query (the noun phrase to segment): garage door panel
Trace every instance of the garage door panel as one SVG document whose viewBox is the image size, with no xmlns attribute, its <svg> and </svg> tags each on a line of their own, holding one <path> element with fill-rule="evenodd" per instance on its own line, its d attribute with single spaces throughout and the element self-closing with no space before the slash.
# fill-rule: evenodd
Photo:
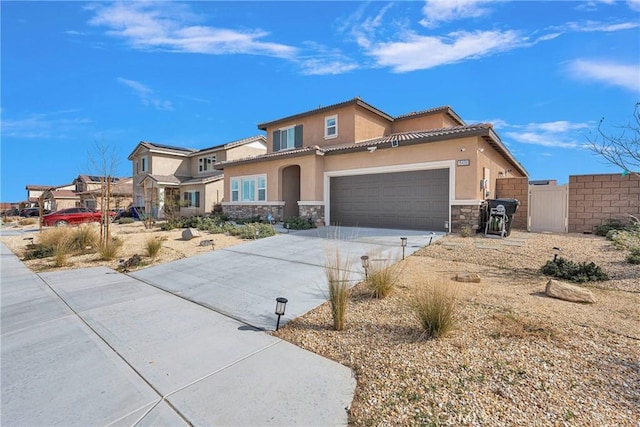
<svg viewBox="0 0 640 427">
<path fill-rule="evenodd" d="M 347 226 L 359 226 L 440 230 L 444 230 L 444 223 L 448 220 L 449 202 L 449 169 L 416 171 L 339 177 L 330 178 L 330 214 L 332 223 Z"/>
</svg>

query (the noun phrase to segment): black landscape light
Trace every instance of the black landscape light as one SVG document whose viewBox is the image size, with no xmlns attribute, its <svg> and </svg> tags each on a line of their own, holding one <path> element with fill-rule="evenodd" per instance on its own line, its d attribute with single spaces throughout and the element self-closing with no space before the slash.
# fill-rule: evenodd
<svg viewBox="0 0 640 427">
<path fill-rule="evenodd" d="M 557 263 L 558 252 L 561 251 L 561 248 L 557 247 L 553 247 L 554 252 L 555 250 L 553 261 L 555 263 Z"/>
<path fill-rule="evenodd" d="M 276 297 L 276 303 L 275 314 L 278 316 L 277 321 L 276 328 L 276 332 L 279 328 L 279 325 L 281 316 L 285 314 L 285 308 L 288 301 L 286 298 L 282 297 L 278 297 L 277 299 Z"/>
<path fill-rule="evenodd" d="M 291 232 L 290 231 L 290 223 L 287 222 L 285 225 L 286 229 L 287 229 L 287 233 Z"/>
<path fill-rule="evenodd" d="M 404 261 L 405 257 L 405 249 L 407 245 L 407 237 L 401 237 L 402 254 L 402 258 Z"/>
<path fill-rule="evenodd" d="M 365 255 L 364 254 L 361 258 L 362 266 L 365 272 L 365 279 L 368 280 L 368 276 L 369 260 L 369 256 Z"/>
</svg>

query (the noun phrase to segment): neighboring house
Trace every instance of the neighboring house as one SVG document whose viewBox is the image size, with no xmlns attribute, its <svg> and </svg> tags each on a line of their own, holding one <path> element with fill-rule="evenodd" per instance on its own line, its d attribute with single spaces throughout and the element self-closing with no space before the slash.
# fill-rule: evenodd
<svg viewBox="0 0 640 427">
<path fill-rule="evenodd" d="M 80 198 L 80 206 L 97 209 L 101 209 L 101 201 L 103 190 L 109 190 L 110 194 L 110 209 L 114 209 L 125 208 L 131 205 L 133 201 L 133 178 L 114 177 L 110 178 L 111 184 L 102 186 L 106 182 L 104 177 L 93 175 L 80 175 L 74 180 L 75 190 Z"/>
<path fill-rule="evenodd" d="M 65 184 L 67 185 L 58 186 L 26 185 L 27 195 L 26 207 L 34 207 L 39 206 L 40 199 L 42 199 L 44 209 L 54 210 L 77 206 L 80 201 L 79 196 L 74 192 L 75 188 L 75 184 Z"/>
<path fill-rule="evenodd" d="M 147 212 L 151 211 L 160 218 L 173 214 L 184 216 L 202 215 L 213 210 L 215 205 L 221 203 L 224 199 L 223 173 L 213 167 L 216 162 L 241 159 L 266 153 L 266 139 L 262 136 L 256 136 L 200 150 L 169 146 L 141 141 L 127 158 L 132 162 L 133 172 L 133 200 L 135 208 L 143 208 Z"/>
<path fill-rule="evenodd" d="M 528 176 L 527 172 L 508 150 L 490 124 L 468 125 L 448 106 L 393 117 L 356 97 L 348 101 L 260 124 L 258 128 L 267 132 L 267 153 L 250 159 L 222 160 L 215 165 L 225 173 L 225 194 L 230 194 L 223 204 L 224 211 L 233 217 L 266 216 L 271 213 L 277 221 L 293 215 L 308 218 L 320 224 L 447 231 L 458 231 L 463 225 L 477 228 L 480 206 L 484 199 L 493 197 L 496 178 Z"/>
</svg>

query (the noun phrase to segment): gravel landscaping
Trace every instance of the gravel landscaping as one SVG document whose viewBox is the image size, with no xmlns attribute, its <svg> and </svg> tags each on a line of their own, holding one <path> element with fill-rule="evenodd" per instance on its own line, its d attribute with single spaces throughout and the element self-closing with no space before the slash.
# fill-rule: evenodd
<svg viewBox="0 0 640 427">
<path fill-rule="evenodd" d="M 332 331 L 331 314 L 327 304 L 287 324 L 277 335 L 302 347 L 352 367 L 358 383 L 355 397 L 349 412 L 352 425 L 539 425 L 638 426 L 640 421 L 640 268 L 624 261 L 625 253 L 617 250 L 603 238 L 591 235 L 514 233 L 504 240 L 470 237 L 449 236 L 403 260 L 400 284 L 387 299 L 373 299 L 363 283 L 353 288 L 344 331 Z M 613 280 L 584 286 L 595 294 L 596 304 L 578 304 L 545 297 L 544 291 L 547 278 L 539 274 L 540 267 L 553 256 L 555 246 L 562 257 L 578 262 L 595 261 Z M 458 291 L 458 325 L 451 334 L 435 340 L 423 339 L 417 322 L 407 307 L 412 295 L 420 286 L 443 280 Z M 455 283 L 450 278 L 460 273 L 478 273 L 481 283 Z"/>
</svg>

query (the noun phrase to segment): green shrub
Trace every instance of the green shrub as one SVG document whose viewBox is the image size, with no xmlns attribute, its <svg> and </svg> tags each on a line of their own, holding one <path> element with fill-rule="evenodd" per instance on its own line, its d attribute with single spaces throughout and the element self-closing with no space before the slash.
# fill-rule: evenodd
<svg viewBox="0 0 640 427">
<path fill-rule="evenodd" d="M 158 238 L 150 237 L 145 242 L 145 248 L 147 253 L 149 257 L 154 258 L 156 257 L 162 247 L 163 244 L 163 240 Z"/>
<path fill-rule="evenodd" d="M 273 226 L 269 224 L 253 223 L 249 223 L 240 226 L 234 227 L 228 230 L 229 234 L 239 237 L 243 239 L 255 239 L 273 236 L 277 234 Z"/>
<path fill-rule="evenodd" d="M 131 217 L 121 217 L 118 221 L 119 224 L 130 224 L 135 222 L 135 219 Z"/>
<path fill-rule="evenodd" d="M 349 257 L 342 254 L 339 248 L 335 248 L 334 250 L 327 253 L 325 264 L 325 272 L 328 283 L 328 295 L 333 321 L 333 326 L 335 330 L 339 331 L 344 329 L 349 296 L 350 264 L 351 263 Z"/>
<path fill-rule="evenodd" d="M 305 230 L 309 229 L 316 228 L 315 223 L 311 220 L 300 217 L 286 217 L 283 222 L 284 227 L 293 230 Z"/>
<path fill-rule="evenodd" d="M 541 272 L 545 275 L 575 282 L 604 281 L 609 279 L 607 275 L 603 272 L 601 268 L 592 262 L 588 263 L 575 263 L 558 256 L 556 261 L 550 260 L 542 267 Z"/>
<path fill-rule="evenodd" d="M 47 258 L 53 256 L 54 250 L 52 246 L 47 245 L 40 243 L 28 245 L 28 248 L 24 255 L 23 259 L 24 261 L 36 259 L 40 259 Z"/>
<path fill-rule="evenodd" d="M 234 222 L 239 225 L 241 225 L 253 223 L 260 223 L 262 222 L 261 215 L 256 215 L 258 216 L 254 216 L 246 218 L 238 218 L 234 219 Z"/>
<path fill-rule="evenodd" d="M 106 242 L 104 242 L 98 246 L 98 252 L 102 260 L 112 260 L 116 258 L 124 242 L 116 238 L 111 238 Z"/>
<path fill-rule="evenodd" d="M 595 234 L 601 236 L 607 236 L 608 233 L 613 230 L 623 230 L 626 228 L 627 224 L 622 221 L 618 219 L 609 219 L 605 223 L 600 225 L 595 228 Z"/>
<path fill-rule="evenodd" d="M 423 336 L 429 339 L 441 337 L 453 329 L 457 321 L 457 290 L 448 286 L 444 279 L 441 278 L 430 283 L 428 282 L 422 283 L 418 290 L 409 302 L 409 307 L 412 312 L 418 321 L 423 331 Z"/>
<path fill-rule="evenodd" d="M 635 265 L 640 264 L 640 246 L 639 248 L 635 248 L 631 249 L 630 253 L 626 256 L 626 260 L 629 264 L 633 264 Z"/>
<path fill-rule="evenodd" d="M 368 275 L 366 282 L 368 288 L 372 293 L 374 298 L 384 298 L 390 294 L 398 283 L 401 271 L 401 263 L 393 263 L 393 261 L 388 259 L 374 259 L 380 257 L 378 256 L 369 257 L 371 260 Z"/>
</svg>

